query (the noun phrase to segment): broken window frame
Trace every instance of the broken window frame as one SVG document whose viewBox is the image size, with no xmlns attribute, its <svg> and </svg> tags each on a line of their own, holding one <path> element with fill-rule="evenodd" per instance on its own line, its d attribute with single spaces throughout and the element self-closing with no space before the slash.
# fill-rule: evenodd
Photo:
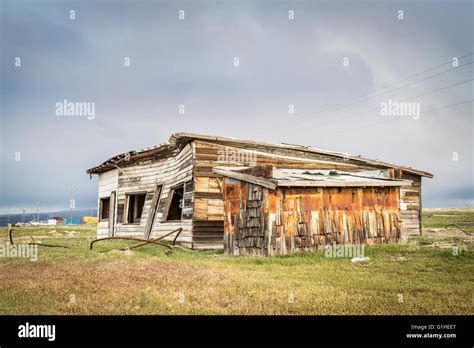
<svg viewBox="0 0 474 348">
<path fill-rule="evenodd" d="M 162 217 L 161 221 L 162 223 L 171 222 L 181 222 L 183 221 L 184 199 L 186 191 L 185 190 L 185 184 L 188 182 L 182 182 L 170 188 L 166 201 L 166 204 L 162 214 Z M 175 219 L 172 220 L 168 219 L 169 212 L 173 198 L 174 193 L 176 189 L 180 189 L 178 188 L 182 188 L 183 192 L 182 199 L 182 205 L 181 210 L 180 219 L 177 220 Z"/>
<path fill-rule="evenodd" d="M 146 201 L 147 193 L 146 191 L 142 191 L 140 192 L 134 192 L 126 193 L 126 199 L 125 206 L 126 204 L 124 215 L 124 224 L 134 225 L 138 225 L 141 223 L 141 219 L 143 215 L 144 208 Z M 144 196 L 143 206 L 142 206 L 141 210 L 141 214 L 137 221 L 130 221 L 130 211 L 131 207 L 130 202 L 130 197 L 132 196 Z"/>
<path fill-rule="evenodd" d="M 111 197 L 109 196 L 105 197 L 101 197 L 99 200 L 99 217 L 98 221 L 101 222 L 109 221 L 110 213 L 110 201 Z M 107 215 L 108 216 L 104 217 L 104 207 L 106 207 Z M 106 204 L 103 203 L 106 202 Z"/>
<path fill-rule="evenodd" d="M 156 219 L 159 212 L 160 203 L 162 200 L 161 196 L 165 186 L 163 182 L 156 183 L 154 191 L 152 193 L 152 197 L 147 217 L 147 220 L 145 224 L 145 232 L 144 238 L 149 239 L 153 231 L 154 224 Z"/>
</svg>

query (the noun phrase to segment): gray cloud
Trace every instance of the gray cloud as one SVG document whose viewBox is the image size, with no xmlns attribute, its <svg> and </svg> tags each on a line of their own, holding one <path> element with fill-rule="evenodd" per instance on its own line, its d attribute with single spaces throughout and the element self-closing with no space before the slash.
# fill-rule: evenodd
<svg viewBox="0 0 474 348">
<path fill-rule="evenodd" d="M 381 121 L 379 112 L 364 112 L 375 108 L 383 101 L 404 99 L 471 78 L 473 74 L 472 65 L 377 98 L 365 101 L 329 114 L 317 114 L 302 123 L 299 118 L 364 93 L 387 85 L 461 55 L 473 52 L 472 2 L 428 2 L 394 1 L 335 2 L 323 1 L 282 2 L 225 2 L 109 1 L 93 2 L 31 1 L 19 2 L 8 0 L 1 2 L 1 164 L 0 206 L 15 209 L 41 199 L 45 208 L 53 209 L 67 207 L 67 184 L 76 184 L 77 207 L 93 207 L 96 203 L 96 180 L 89 181 L 86 169 L 117 153 L 165 142 L 171 133 L 182 130 L 279 142 L 297 143 L 358 154 L 425 169 L 435 173 L 435 179 L 425 181 L 424 206 L 473 206 L 473 136 L 472 103 L 423 114 L 420 120 L 404 120 L 371 125 Z M 472 82 L 417 99 L 422 112 L 472 98 Z M 54 116 L 54 104 L 63 100 L 96 102 L 96 119 Z M 13 66 L 14 57 L 22 57 L 22 68 Z M 69 9 L 76 10 L 77 20 L 68 20 Z M 131 67 L 123 68 L 123 57 L 131 58 Z M 177 18 L 180 8 L 187 12 L 183 22 Z M 398 9 L 404 10 L 405 19 L 401 21 L 396 18 Z M 233 57 L 240 57 L 240 68 L 232 67 Z M 186 105 L 185 115 L 178 115 L 178 104 Z M 288 115 L 288 104 L 295 105 L 296 115 Z M 295 19 L 289 22 L 287 14 L 290 9 L 295 11 Z M 341 66 L 344 56 L 350 59 L 349 67 Z M 424 76 L 447 70 L 447 65 Z M 459 161 L 452 161 L 453 152 L 459 153 Z M 15 161 L 15 152 L 21 152 L 21 161 Z M 361 113 L 342 122 L 336 120 Z M 473 61 L 473 55 L 460 62 Z"/>
</svg>

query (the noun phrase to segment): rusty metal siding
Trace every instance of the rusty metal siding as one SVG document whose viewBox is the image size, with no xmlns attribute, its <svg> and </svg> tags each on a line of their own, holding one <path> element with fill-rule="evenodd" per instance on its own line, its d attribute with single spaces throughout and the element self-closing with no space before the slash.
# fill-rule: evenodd
<svg viewBox="0 0 474 348">
<path fill-rule="evenodd" d="M 247 182 L 229 183 L 225 182 L 225 205 L 226 217 L 225 221 L 224 248 L 226 253 L 233 254 L 264 255 L 284 254 L 302 250 L 314 250 L 327 244 L 338 243 L 365 243 L 369 244 L 397 242 L 400 236 L 401 225 L 399 203 L 399 189 L 395 187 L 347 188 L 279 188 L 274 191 Z"/>
</svg>

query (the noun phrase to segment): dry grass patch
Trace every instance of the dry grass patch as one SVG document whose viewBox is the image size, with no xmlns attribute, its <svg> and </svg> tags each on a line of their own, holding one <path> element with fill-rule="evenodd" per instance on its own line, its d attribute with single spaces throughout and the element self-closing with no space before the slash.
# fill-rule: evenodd
<svg viewBox="0 0 474 348">
<path fill-rule="evenodd" d="M 152 246 L 135 249 L 131 255 L 108 251 L 113 248 L 124 247 L 128 243 L 121 241 L 106 242 L 91 251 L 87 248 L 94 237 L 94 231 L 80 230 L 75 237 L 56 231 L 65 236 L 51 238 L 49 231 L 38 229 L 18 230 L 18 236 L 31 234 L 47 243 L 67 244 L 72 249 L 40 248 L 39 261 L 33 262 L 23 259 L 0 259 L 0 314 L 473 314 L 474 257 L 472 247 L 468 248 L 455 257 L 450 250 L 421 247 L 415 244 L 366 247 L 366 253 L 370 258 L 369 262 L 352 263 L 347 259 L 332 259 L 324 257 L 324 252 L 272 257 L 230 257 L 218 252 L 203 252 L 175 250 L 172 255 L 164 255 L 165 248 Z M 0 234 L 4 238 L 0 243 L 6 242 L 5 234 Z"/>
</svg>

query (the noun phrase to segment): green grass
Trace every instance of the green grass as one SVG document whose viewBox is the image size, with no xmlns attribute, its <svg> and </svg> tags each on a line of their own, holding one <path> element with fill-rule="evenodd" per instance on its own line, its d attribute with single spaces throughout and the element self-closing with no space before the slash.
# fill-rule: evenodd
<svg viewBox="0 0 474 348">
<path fill-rule="evenodd" d="M 89 250 L 89 242 L 95 238 L 95 230 L 64 226 L 51 228 L 15 228 L 14 237 L 17 243 L 30 241 L 31 237 L 44 243 L 66 245 L 71 249 L 39 247 L 39 259 L 35 262 L 19 258 L 0 258 L 0 314 L 352 314 L 474 314 L 474 255 L 472 245 L 464 243 L 456 256 L 451 248 L 441 249 L 419 245 L 419 241 L 434 241 L 435 237 L 417 237 L 408 243 L 365 247 L 365 253 L 371 260 L 352 264 L 349 259 L 327 258 L 323 251 L 271 257 L 230 257 L 218 251 L 188 251 L 176 248 L 170 256 L 165 254 L 166 248 L 151 246 L 134 249 L 132 255 L 110 250 L 131 245 L 126 241 L 110 241 L 97 243 L 93 250 Z M 0 229 L 0 244 L 7 242 L 6 229 Z M 443 222 L 432 216 L 429 224 L 444 227 Z M 76 235 L 68 235 L 65 231 L 78 231 Z M 474 220 L 471 213 L 461 217 Z"/>
<path fill-rule="evenodd" d="M 426 228 L 443 228 L 449 224 L 457 224 L 463 229 L 471 233 L 474 233 L 474 209 L 469 209 L 465 208 L 463 209 L 452 210 L 446 209 L 425 209 L 423 212 L 423 226 Z"/>
</svg>

